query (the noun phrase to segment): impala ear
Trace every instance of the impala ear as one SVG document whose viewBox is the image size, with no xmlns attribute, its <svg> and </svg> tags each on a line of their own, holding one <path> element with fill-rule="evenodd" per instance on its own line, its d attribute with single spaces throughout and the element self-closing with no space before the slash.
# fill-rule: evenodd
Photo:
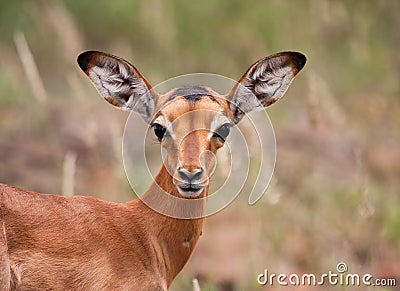
<svg viewBox="0 0 400 291">
<path fill-rule="evenodd" d="M 86 73 L 101 96 L 112 105 L 124 110 L 132 110 L 138 112 L 147 122 L 151 121 L 155 106 L 155 101 L 158 96 L 144 76 L 132 65 L 126 61 L 115 56 L 101 52 L 93 51 L 86 51 L 78 56 L 77 61 L 81 69 Z"/>
<path fill-rule="evenodd" d="M 298 52 L 282 52 L 262 59 L 253 64 L 243 75 L 227 95 L 227 98 L 230 102 L 230 108 L 233 113 L 233 122 L 238 123 L 245 113 L 266 107 L 274 103 L 283 96 L 293 79 L 304 66 L 306 62 L 306 57 L 302 54 Z"/>
</svg>

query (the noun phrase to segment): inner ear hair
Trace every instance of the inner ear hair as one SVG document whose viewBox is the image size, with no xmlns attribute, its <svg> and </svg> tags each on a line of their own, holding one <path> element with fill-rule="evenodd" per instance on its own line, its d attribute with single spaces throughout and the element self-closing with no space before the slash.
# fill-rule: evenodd
<svg viewBox="0 0 400 291">
<path fill-rule="evenodd" d="M 132 110 L 138 112 L 147 121 L 151 120 L 155 105 L 154 99 L 158 96 L 152 89 L 152 87 L 145 77 L 132 65 L 124 59 L 106 53 L 95 51 L 88 51 L 79 55 L 77 60 L 80 67 L 88 76 L 99 93 L 103 98 L 111 104 L 123 110 Z"/>
<path fill-rule="evenodd" d="M 304 66 L 306 62 L 306 57 L 302 54 L 298 52 L 281 52 L 259 60 L 252 65 L 239 79 L 237 83 L 227 95 L 227 99 L 231 102 L 230 107 L 234 115 L 233 122 L 237 123 L 245 113 L 267 107 L 271 105 L 281 98 L 285 93 L 296 75 Z"/>
</svg>

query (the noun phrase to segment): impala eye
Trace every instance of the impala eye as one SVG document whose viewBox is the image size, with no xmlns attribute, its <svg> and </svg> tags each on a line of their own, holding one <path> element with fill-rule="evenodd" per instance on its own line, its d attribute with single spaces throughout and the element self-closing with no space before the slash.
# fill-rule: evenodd
<svg viewBox="0 0 400 291">
<path fill-rule="evenodd" d="M 228 136 L 230 132 L 230 127 L 232 126 L 228 123 L 225 123 L 216 130 L 213 136 L 218 138 L 224 141 L 225 141 Z"/>
<path fill-rule="evenodd" d="M 154 132 L 160 142 L 163 138 L 165 134 L 166 130 L 167 129 L 163 126 L 157 123 L 156 122 L 153 126 Z"/>
</svg>

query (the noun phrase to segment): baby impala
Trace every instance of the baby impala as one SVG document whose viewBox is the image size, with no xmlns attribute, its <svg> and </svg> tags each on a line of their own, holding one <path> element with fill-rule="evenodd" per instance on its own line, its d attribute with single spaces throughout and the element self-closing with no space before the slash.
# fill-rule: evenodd
<svg viewBox="0 0 400 291">
<path fill-rule="evenodd" d="M 163 163 L 153 182 L 139 199 L 124 203 L 113 203 L 86 196 L 65 197 L 51 194 L 42 194 L 0 184 L 0 290 L 167 290 L 176 276 L 182 269 L 192 253 L 201 234 L 204 218 L 182 219 L 164 215 L 147 206 L 147 201 L 158 201 L 166 208 L 172 209 L 181 207 L 178 201 L 202 201 L 186 211 L 193 212 L 195 217 L 200 217 L 207 199 L 199 199 L 208 196 L 210 176 L 215 165 L 215 159 L 211 158 L 224 143 L 232 127 L 238 123 L 246 113 L 271 105 L 284 95 L 293 79 L 306 63 L 305 56 L 297 52 L 282 52 L 262 59 L 253 64 L 238 80 L 236 85 L 226 94 L 222 95 L 207 87 L 201 85 L 176 88 L 165 94 L 157 93 L 146 78 L 132 65 L 123 59 L 102 52 L 88 51 L 78 56 L 78 63 L 103 98 L 111 104 L 124 110 L 135 111 L 148 123 L 166 153 Z M 162 204 L 162 197 L 178 198 Z"/>
</svg>

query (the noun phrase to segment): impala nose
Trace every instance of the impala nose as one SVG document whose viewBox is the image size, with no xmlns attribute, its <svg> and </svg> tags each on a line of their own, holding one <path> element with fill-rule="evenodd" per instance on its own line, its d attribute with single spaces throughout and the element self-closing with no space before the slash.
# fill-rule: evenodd
<svg viewBox="0 0 400 291">
<path fill-rule="evenodd" d="M 188 182 L 190 183 L 198 181 L 201 177 L 204 171 L 203 168 L 198 168 L 193 171 L 189 171 L 183 167 L 179 167 L 178 170 L 179 176 L 184 182 Z"/>
</svg>

